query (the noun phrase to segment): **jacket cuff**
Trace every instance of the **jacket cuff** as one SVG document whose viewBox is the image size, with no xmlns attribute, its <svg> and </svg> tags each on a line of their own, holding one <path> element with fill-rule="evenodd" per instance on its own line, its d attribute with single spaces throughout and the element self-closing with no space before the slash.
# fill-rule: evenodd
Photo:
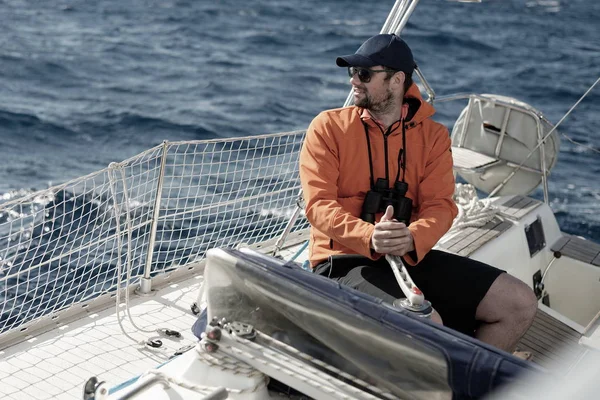
<svg viewBox="0 0 600 400">
<path fill-rule="evenodd" d="M 405 254 L 404 257 L 405 262 L 412 266 L 414 266 L 420 261 L 417 254 L 416 249 Z"/>
<path fill-rule="evenodd" d="M 372 236 L 374 232 L 374 225 L 368 229 L 367 233 L 364 237 L 366 240 L 363 244 L 367 251 L 363 252 L 364 257 L 365 256 L 373 260 L 378 260 L 381 256 L 381 254 L 377 253 L 372 247 L 371 249 Z"/>
<path fill-rule="evenodd" d="M 414 266 L 418 264 L 425 256 L 431 249 L 427 243 L 422 243 L 424 238 L 420 238 L 418 231 L 415 229 L 411 229 L 411 226 L 408 227 L 413 237 L 414 245 L 414 250 L 408 253 L 404 256 L 405 260 L 409 265 Z"/>
</svg>

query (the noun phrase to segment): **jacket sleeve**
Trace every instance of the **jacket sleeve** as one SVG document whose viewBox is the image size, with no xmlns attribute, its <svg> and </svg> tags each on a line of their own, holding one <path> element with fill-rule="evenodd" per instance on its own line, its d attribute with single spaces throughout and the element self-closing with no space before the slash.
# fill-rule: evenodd
<svg viewBox="0 0 600 400">
<path fill-rule="evenodd" d="M 338 200 L 339 155 L 334 130 L 339 130 L 339 126 L 334 126 L 325 113 L 321 113 L 312 122 L 308 128 L 300 155 L 300 176 L 304 199 L 306 204 L 305 212 L 311 226 L 337 242 L 361 255 L 372 258 L 370 244 L 374 226 L 354 216 L 349 212 L 343 209 Z"/>
<path fill-rule="evenodd" d="M 451 142 L 446 128 L 441 126 L 434 135 L 434 143 L 428 157 L 425 168 L 424 177 L 421 181 L 418 188 L 420 200 L 418 216 L 416 220 L 410 224 L 409 229 L 413 236 L 415 246 L 416 260 L 414 252 L 407 255 L 405 259 L 409 264 L 414 265 L 421 261 L 424 257 L 439 240 L 450 228 L 458 210 L 453 198 L 455 183 L 453 172 L 453 162 L 451 150 Z"/>
</svg>

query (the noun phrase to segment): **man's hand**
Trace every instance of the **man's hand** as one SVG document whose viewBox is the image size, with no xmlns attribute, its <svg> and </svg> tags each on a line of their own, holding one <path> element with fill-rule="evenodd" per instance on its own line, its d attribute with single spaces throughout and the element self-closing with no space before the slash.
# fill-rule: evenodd
<svg viewBox="0 0 600 400">
<path fill-rule="evenodd" d="M 371 245 L 374 250 L 381 254 L 389 254 L 399 256 L 403 256 L 407 253 L 414 250 L 414 240 L 410 231 L 404 223 L 397 222 L 393 217 L 394 212 L 393 206 L 389 205 L 380 222 L 376 223 L 374 231 L 371 240 Z"/>
</svg>

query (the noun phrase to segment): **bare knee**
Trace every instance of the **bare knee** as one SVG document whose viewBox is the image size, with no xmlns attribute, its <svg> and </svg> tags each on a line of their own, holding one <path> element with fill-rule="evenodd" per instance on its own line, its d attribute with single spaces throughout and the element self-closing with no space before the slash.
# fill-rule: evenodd
<svg viewBox="0 0 600 400">
<path fill-rule="evenodd" d="M 505 273 L 507 279 L 505 284 L 510 298 L 505 301 L 507 308 L 507 312 L 510 312 L 515 318 L 527 321 L 533 321 L 534 318 L 537 311 L 537 299 L 532 289 L 520 280 Z"/>
<path fill-rule="evenodd" d="M 533 321 L 537 311 L 538 305 L 538 301 L 533 290 L 520 280 L 519 288 L 516 289 L 514 307 L 515 311 L 520 314 L 521 318 L 528 321 Z"/>
<path fill-rule="evenodd" d="M 481 323 L 476 331 L 476 337 L 481 340 L 504 350 L 512 352 L 520 339 L 531 326 L 537 310 L 537 300 L 534 293 L 525 283 L 514 277 L 504 273 L 496 279 L 479 305 L 476 312 L 477 318 Z"/>
<path fill-rule="evenodd" d="M 500 275 L 492 285 L 477 309 L 477 319 L 486 322 L 494 322 L 509 319 L 523 323 L 529 323 L 533 321 L 537 310 L 537 299 L 532 289 L 527 286 L 524 282 L 508 274 L 505 273 Z"/>
</svg>

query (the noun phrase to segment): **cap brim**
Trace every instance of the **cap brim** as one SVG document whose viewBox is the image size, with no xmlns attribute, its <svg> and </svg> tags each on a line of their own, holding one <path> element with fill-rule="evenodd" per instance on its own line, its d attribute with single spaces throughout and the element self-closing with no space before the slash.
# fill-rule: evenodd
<svg viewBox="0 0 600 400">
<path fill-rule="evenodd" d="M 347 67 L 351 66 L 358 67 L 372 67 L 378 64 L 366 57 L 359 54 L 351 54 L 353 55 L 342 56 L 337 58 L 336 61 L 337 66 L 342 67 Z"/>
</svg>

